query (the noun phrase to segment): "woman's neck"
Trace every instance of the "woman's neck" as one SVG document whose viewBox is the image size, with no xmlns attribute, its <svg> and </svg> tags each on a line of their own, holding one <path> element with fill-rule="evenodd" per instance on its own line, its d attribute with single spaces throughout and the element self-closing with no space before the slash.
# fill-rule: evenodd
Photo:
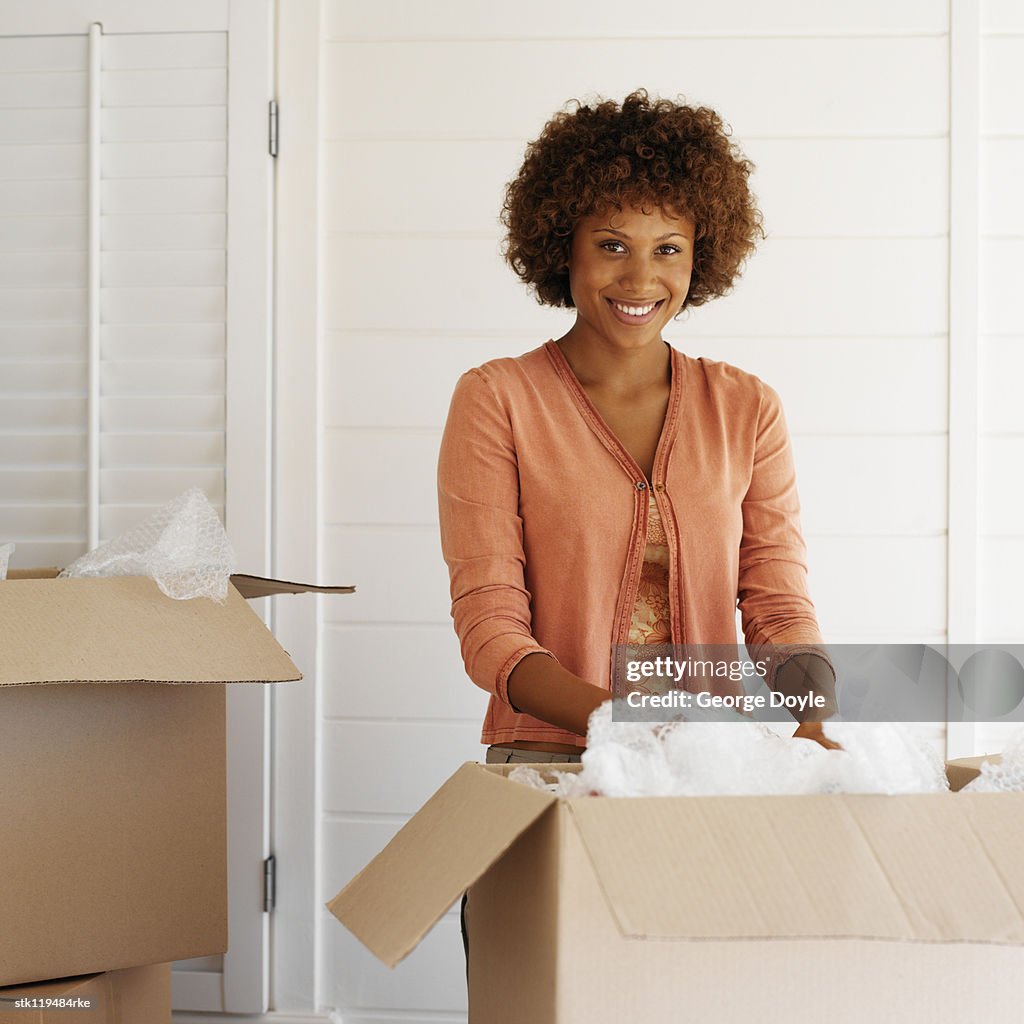
<svg viewBox="0 0 1024 1024">
<path fill-rule="evenodd" d="M 584 387 L 610 393 L 629 394 L 670 383 L 671 375 L 671 348 L 660 338 L 637 348 L 627 349 L 610 346 L 586 337 L 575 327 L 556 341 L 576 377 Z"/>
</svg>

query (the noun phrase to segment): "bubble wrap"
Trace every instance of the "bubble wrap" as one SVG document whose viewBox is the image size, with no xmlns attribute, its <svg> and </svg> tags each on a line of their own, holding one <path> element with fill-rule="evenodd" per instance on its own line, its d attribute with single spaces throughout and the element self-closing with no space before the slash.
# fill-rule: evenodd
<svg viewBox="0 0 1024 1024">
<path fill-rule="evenodd" d="M 653 724 L 612 720 L 612 701 L 607 701 L 592 714 L 580 773 L 549 772 L 547 781 L 532 769 L 514 769 L 508 777 L 568 797 L 591 795 L 620 796 L 737 795 L 838 793 L 907 793 L 934 792 L 948 789 L 942 760 L 933 749 L 900 724 L 825 722 L 824 733 L 845 749 L 830 751 L 814 741 L 784 738 L 756 721 L 680 721 Z"/>
<path fill-rule="evenodd" d="M 13 543 L 0 544 L 0 580 L 5 580 L 8 572 L 9 560 L 15 548 Z"/>
<path fill-rule="evenodd" d="M 192 488 L 177 497 L 127 533 L 103 544 L 79 558 L 60 573 L 61 577 L 134 576 L 151 576 L 165 595 L 178 600 L 207 597 L 219 603 L 226 601 L 229 578 L 236 568 L 235 555 L 217 513 L 200 488 Z"/>
<path fill-rule="evenodd" d="M 1024 728 L 1014 733 L 1004 749 L 1000 762 L 996 764 L 988 761 L 982 761 L 980 768 L 980 775 L 962 789 L 961 792 L 1024 792 Z"/>
<path fill-rule="evenodd" d="M 580 792 L 577 783 L 577 776 L 563 771 L 550 771 L 545 775 L 533 768 L 523 765 L 519 765 L 511 770 L 508 774 L 509 779 L 534 788 L 548 791 L 558 796 L 570 797 L 584 795 L 591 795 Z"/>
</svg>

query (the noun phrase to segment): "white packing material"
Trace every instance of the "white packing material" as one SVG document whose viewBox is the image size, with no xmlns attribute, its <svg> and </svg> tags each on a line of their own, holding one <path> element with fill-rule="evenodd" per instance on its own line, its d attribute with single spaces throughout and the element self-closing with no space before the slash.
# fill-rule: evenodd
<svg viewBox="0 0 1024 1024">
<path fill-rule="evenodd" d="M 1005 747 L 999 762 L 995 763 L 985 760 L 980 764 L 980 774 L 963 788 L 962 792 L 1024 792 L 1024 728 L 1014 732 Z"/>
<path fill-rule="evenodd" d="M 842 750 L 829 751 L 814 744 L 828 756 L 823 766 L 834 770 L 835 789 L 822 792 L 906 794 L 936 792 L 950 789 L 943 760 L 934 748 L 903 724 L 896 722 L 851 722 L 838 720 L 823 722 L 823 730 L 827 738 L 839 744 Z"/>
<path fill-rule="evenodd" d="M 571 798 L 588 795 L 600 795 L 595 792 L 581 792 L 578 782 L 578 775 L 564 771 L 548 770 L 544 774 L 532 767 L 525 765 L 518 765 L 509 771 L 507 778 L 535 789 L 548 791 L 559 797 Z"/>
<path fill-rule="evenodd" d="M 13 543 L 0 544 L 0 580 L 6 580 L 10 558 L 16 546 Z"/>
<path fill-rule="evenodd" d="M 207 597 L 219 603 L 226 601 L 230 575 L 237 570 L 235 554 L 216 511 L 199 488 L 192 488 L 162 507 L 134 528 L 77 559 L 60 573 L 60 577 L 147 576 L 152 577 L 164 594 L 178 600 Z"/>
<path fill-rule="evenodd" d="M 948 790 L 942 759 L 931 747 L 904 726 L 893 723 L 823 722 L 824 735 L 841 745 L 843 750 L 829 750 L 814 741 L 781 736 L 753 720 L 701 721 L 678 719 L 664 724 L 613 721 L 613 701 L 607 701 L 590 715 L 587 746 L 579 773 L 546 772 L 546 779 L 533 769 L 514 768 L 508 778 L 568 797 L 591 795 L 618 796 L 744 795 L 836 793 L 916 793 Z"/>
</svg>

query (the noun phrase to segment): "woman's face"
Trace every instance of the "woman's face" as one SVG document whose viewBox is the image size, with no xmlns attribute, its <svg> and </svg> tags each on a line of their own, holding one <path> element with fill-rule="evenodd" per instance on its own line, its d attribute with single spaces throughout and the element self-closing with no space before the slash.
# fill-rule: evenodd
<svg viewBox="0 0 1024 1024">
<path fill-rule="evenodd" d="M 688 291 L 692 272 L 695 226 L 692 219 L 658 207 L 639 208 L 628 206 L 621 210 L 613 209 L 581 219 L 574 230 L 569 264 L 570 288 L 577 311 L 576 332 L 584 331 L 589 340 L 611 347 L 634 349 L 660 339 L 663 328 L 681 310 Z"/>
</svg>

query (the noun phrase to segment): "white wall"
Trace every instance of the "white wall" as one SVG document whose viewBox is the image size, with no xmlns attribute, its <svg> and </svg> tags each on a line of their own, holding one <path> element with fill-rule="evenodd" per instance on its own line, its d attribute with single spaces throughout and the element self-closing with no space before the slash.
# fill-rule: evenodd
<svg viewBox="0 0 1024 1024">
<path fill-rule="evenodd" d="M 950 35 L 949 5 L 939 0 L 867 0 L 857 5 L 729 0 L 715 5 L 655 1 L 628 12 L 610 0 L 494 4 L 323 1 L 320 53 L 321 397 L 321 579 L 357 583 L 356 597 L 324 605 L 322 629 L 321 902 L 334 894 L 463 759 L 476 758 L 484 695 L 464 677 L 448 612 L 447 575 L 438 550 L 434 488 L 435 456 L 450 393 L 458 373 L 491 357 L 525 351 L 566 330 L 570 316 L 540 308 L 500 261 L 498 213 L 503 183 L 515 173 L 525 143 L 567 99 L 597 92 L 617 97 L 640 85 L 718 108 L 758 168 L 754 182 L 770 233 L 734 293 L 675 326 L 669 340 L 690 354 L 728 360 L 760 375 L 781 392 L 794 438 L 813 593 L 829 641 L 944 641 L 949 631 L 947 571 L 959 550 L 947 550 L 950 381 L 950 289 L 974 289 L 971 273 L 950 281 L 949 224 L 972 223 L 972 188 L 950 194 L 951 49 L 973 43 Z M 1023 496 L 1018 468 L 1024 460 L 1024 415 L 1015 394 L 1024 369 L 1024 325 L 1015 285 L 1024 261 L 1024 203 L 1016 186 L 1024 166 L 1019 68 L 1024 61 L 1024 15 L 1014 0 L 984 0 L 981 5 L 979 416 L 978 588 L 972 606 L 980 641 L 1021 642 L 1021 603 L 1014 586 L 1024 566 L 1024 529 L 1014 511 Z M 464 1020 L 465 993 L 457 917 L 451 913 L 394 973 L 380 966 L 323 910 L 318 1003 L 343 1008 L 344 1023 Z M 956 351 L 971 362 L 975 342 L 969 330 Z"/>
<path fill-rule="evenodd" d="M 980 49 L 978 348 L 979 353 L 978 522 L 978 640 L 987 643 L 1020 643 L 1024 638 L 1024 604 L 1019 585 L 1024 575 L 1024 520 L 1019 513 L 1024 500 L 1024 408 L 1019 387 L 1024 379 L 1024 314 L 1020 302 L 1019 282 L 1024 264 L 1024 199 L 1020 187 L 1024 171 L 1024 6 L 1012 0 L 981 0 Z M 979 726 L 978 750 L 1001 750 L 1008 727 Z"/>
</svg>

